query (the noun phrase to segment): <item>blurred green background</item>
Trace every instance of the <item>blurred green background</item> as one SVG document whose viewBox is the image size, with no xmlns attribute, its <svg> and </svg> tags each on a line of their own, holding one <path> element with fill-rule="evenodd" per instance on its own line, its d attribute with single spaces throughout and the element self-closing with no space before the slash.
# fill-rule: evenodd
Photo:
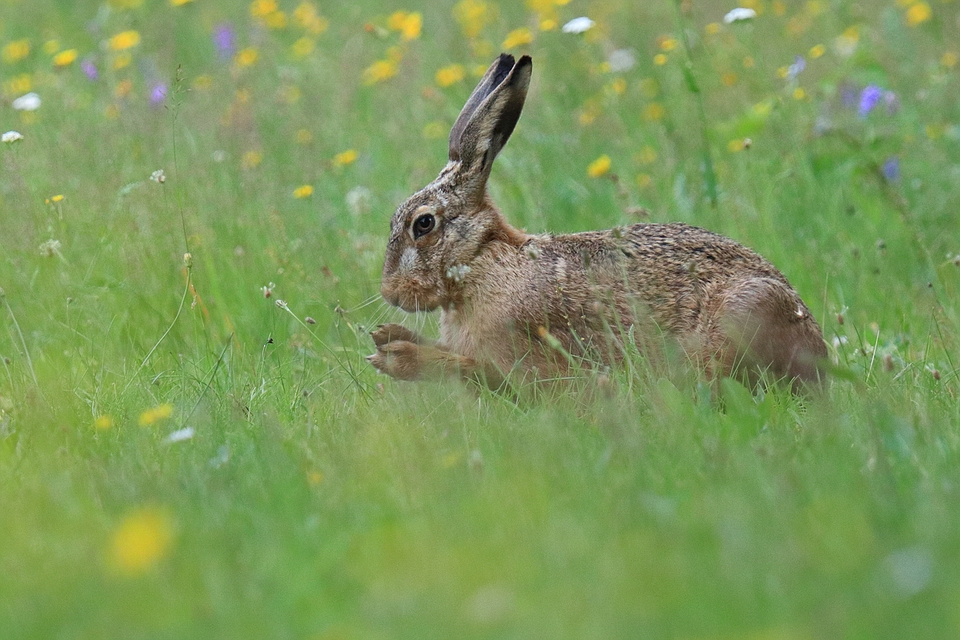
<svg viewBox="0 0 960 640">
<path fill-rule="evenodd" d="M 0 316 L 0 638 L 379 638 L 408 637 L 946 638 L 960 635 L 960 407 L 958 400 L 960 245 L 960 4 L 954 0 L 750 0 L 745 19 L 733 20 L 729 3 L 548 0 L 379 3 L 193 0 L 0 0 Z M 644 221 L 686 221 L 730 236 L 768 257 L 791 280 L 823 325 L 836 371 L 826 397 L 801 400 L 775 389 L 754 395 L 728 380 L 722 408 L 700 387 L 659 377 L 639 360 L 614 373 L 611 393 L 593 393 L 594 379 L 523 402 L 453 384 L 403 384 L 378 376 L 365 364 L 371 326 L 389 320 L 433 330 L 434 318 L 408 317 L 379 300 L 379 275 L 390 214 L 404 198 L 434 178 L 446 160 L 446 133 L 480 74 L 501 50 L 534 56 L 534 77 L 524 116 L 493 172 L 489 188 L 511 222 L 532 232 L 569 232 Z"/>
</svg>

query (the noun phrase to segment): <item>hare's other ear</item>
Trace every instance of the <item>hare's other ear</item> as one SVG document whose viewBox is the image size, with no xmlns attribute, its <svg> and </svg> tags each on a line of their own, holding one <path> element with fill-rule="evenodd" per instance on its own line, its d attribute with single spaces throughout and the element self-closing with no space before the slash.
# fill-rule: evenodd
<svg viewBox="0 0 960 640">
<path fill-rule="evenodd" d="M 513 56 L 508 54 L 501 54 L 488 69 L 466 102 L 451 130 L 449 141 L 449 160 L 454 161 L 460 161 L 460 140 L 463 132 L 473 114 L 479 106 L 503 81 L 516 64 Z"/>
<path fill-rule="evenodd" d="M 494 160 L 508 140 L 520 118 L 532 72 L 532 59 L 528 56 L 523 56 L 512 67 L 486 94 L 468 116 L 456 143 L 453 138 L 464 116 L 459 117 L 451 136 L 451 159 L 461 161 L 460 171 L 477 191 L 476 195 L 480 197 Z M 514 59 L 510 56 L 501 55 L 500 59 L 490 68 L 464 109 L 464 113 L 478 94 L 485 90 L 484 83 L 492 84 L 502 75 L 504 66 Z"/>
</svg>

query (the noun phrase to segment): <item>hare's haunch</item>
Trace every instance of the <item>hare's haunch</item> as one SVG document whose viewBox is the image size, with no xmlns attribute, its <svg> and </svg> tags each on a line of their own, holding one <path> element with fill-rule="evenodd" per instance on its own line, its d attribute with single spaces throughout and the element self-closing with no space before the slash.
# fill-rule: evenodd
<svg viewBox="0 0 960 640">
<path fill-rule="evenodd" d="M 672 341 L 711 376 L 738 374 L 754 381 L 762 373 L 792 381 L 795 388 L 822 380 L 826 350 L 820 327 L 794 289 L 772 263 L 730 239 L 686 224 L 641 224 L 610 230 L 561 235 L 531 235 L 510 226 L 488 196 L 485 186 L 494 160 L 506 143 L 520 117 L 532 71 L 531 58 L 502 55 L 491 66 L 470 97 L 451 130 L 448 163 L 436 179 L 399 206 L 392 219 L 382 278 L 381 294 L 390 303 L 411 312 L 441 309 L 441 339 L 432 342 L 396 324 L 380 326 L 372 335 L 378 351 L 368 359 L 380 371 L 401 380 L 448 376 L 478 379 L 497 387 L 511 371 L 549 379 L 561 376 L 578 360 L 613 363 L 623 356 L 624 340 L 633 340 L 643 350 L 655 349 L 661 335 Z"/>
</svg>

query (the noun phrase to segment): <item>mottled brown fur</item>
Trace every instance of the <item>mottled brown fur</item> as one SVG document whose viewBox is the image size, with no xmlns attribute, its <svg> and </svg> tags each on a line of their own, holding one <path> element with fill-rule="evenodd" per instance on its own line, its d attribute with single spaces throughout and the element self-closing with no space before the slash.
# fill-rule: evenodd
<svg viewBox="0 0 960 640">
<path fill-rule="evenodd" d="M 493 160 L 505 144 L 520 115 L 532 68 L 530 58 L 501 55 L 475 89 L 451 132 L 450 161 L 437 179 L 399 206 L 392 220 L 381 290 L 386 301 L 412 312 L 441 308 L 440 341 L 431 342 L 396 324 L 384 325 L 372 333 L 378 352 L 368 358 L 377 369 L 400 380 L 452 376 L 481 380 L 496 388 L 510 371 L 542 379 L 563 375 L 575 361 L 614 363 L 623 356 L 623 343 L 630 335 L 644 349 L 651 349 L 652 336 L 669 335 L 708 376 L 739 375 L 755 383 L 762 373 L 793 381 L 795 388 L 824 379 L 821 363 L 826 356 L 822 333 L 813 316 L 783 275 L 760 255 L 726 237 L 686 224 L 641 224 L 610 230 L 561 235 L 530 235 L 511 227 L 487 195 L 486 182 Z"/>
</svg>

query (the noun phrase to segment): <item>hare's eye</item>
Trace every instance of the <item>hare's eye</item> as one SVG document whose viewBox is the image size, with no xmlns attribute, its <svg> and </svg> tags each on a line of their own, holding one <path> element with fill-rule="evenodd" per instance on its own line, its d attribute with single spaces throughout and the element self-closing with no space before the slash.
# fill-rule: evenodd
<svg viewBox="0 0 960 640">
<path fill-rule="evenodd" d="M 414 238 L 419 238 L 429 233 L 434 229 L 436 222 L 435 217 L 431 214 L 425 214 L 417 217 L 413 224 Z"/>
</svg>

